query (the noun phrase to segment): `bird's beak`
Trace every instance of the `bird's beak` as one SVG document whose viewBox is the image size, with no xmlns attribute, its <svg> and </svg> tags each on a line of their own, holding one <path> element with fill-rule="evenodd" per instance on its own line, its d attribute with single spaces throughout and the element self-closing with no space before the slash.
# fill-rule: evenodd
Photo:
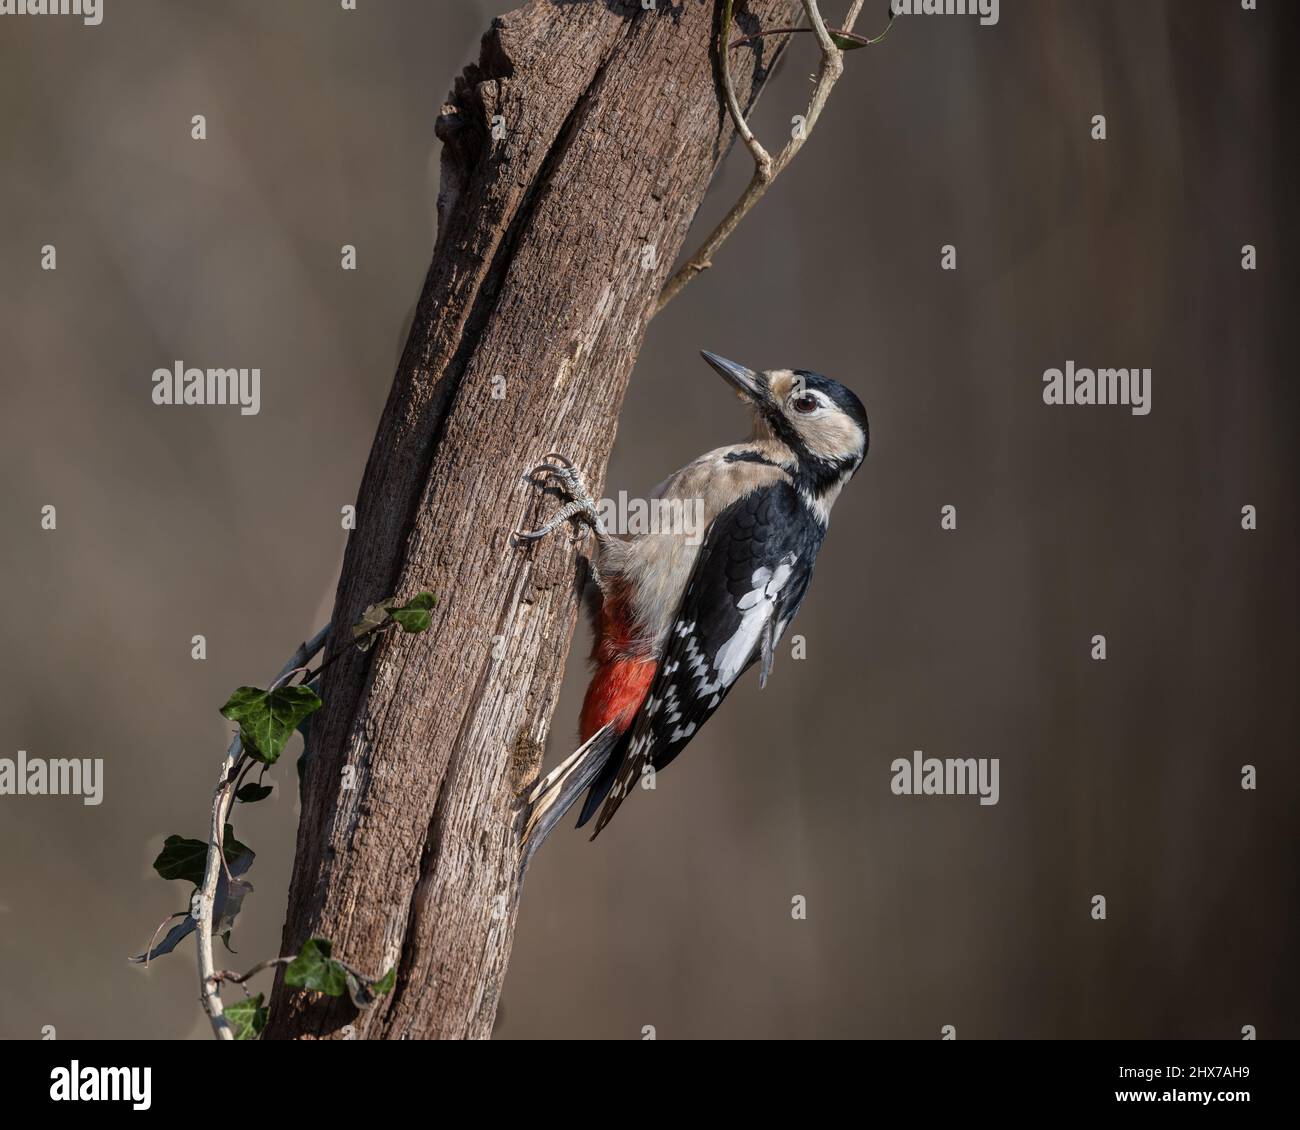
<svg viewBox="0 0 1300 1130">
<path fill-rule="evenodd" d="M 765 391 L 764 382 L 758 373 L 739 364 L 707 351 L 701 351 L 703 358 L 731 385 L 746 399 L 761 407 L 765 399 Z"/>
</svg>

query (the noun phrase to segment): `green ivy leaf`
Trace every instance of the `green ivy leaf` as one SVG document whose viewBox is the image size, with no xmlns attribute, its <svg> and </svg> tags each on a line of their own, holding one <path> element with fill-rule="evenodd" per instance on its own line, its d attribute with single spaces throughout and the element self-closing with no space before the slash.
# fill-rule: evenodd
<svg viewBox="0 0 1300 1130">
<path fill-rule="evenodd" d="M 331 958 L 332 944 L 327 939 L 313 938 L 305 942 L 299 954 L 287 967 L 285 973 L 285 984 L 321 993 L 335 997 L 341 996 L 348 988 L 348 973 L 342 965 Z"/>
<path fill-rule="evenodd" d="M 224 1015 L 233 1028 L 235 1040 L 253 1040 L 259 1038 L 267 1024 L 269 1010 L 264 1005 L 264 994 L 260 993 L 253 997 L 236 1002 L 224 1008 Z"/>
<path fill-rule="evenodd" d="M 163 849 L 152 865 L 159 875 L 166 880 L 184 880 L 197 887 L 203 883 L 208 847 L 206 842 L 173 835 L 165 839 Z M 251 850 L 236 840 L 231 827 L 227 824 L 223 840 L 223 852 L 228 866 L 234 863 L 243 852 Z"/>
<path fill-rule="evenodd" d="M 436 597 L 430 592 L 422 591 L 404 605 L 388 608 L 388 614 L 407 633 L 419 633 L 428 629 L 431 622 L 431 611 L 436 605 Z"/>
<path fill-rule="evenodd" d="M 368 650 L 383 627 L 390 619 L 408 633 L 419 633 L 427 630 L 431 622 L 430 612 L 437 604 L 436 596 L 427 591 L 422 591 L 405 604 L 400 604 L 395 597 L 369 605 L 352 629 L 354 643 L 362 651 Z"/>
<path fill-rule="evenodd" d="M 323 701 L 307 686 L 289 686 L 270 691 L 245 686 L 237 689 L 220 711 L 223 716 L 239 724 L 242 743 L 250 754 L 266 764 L 274 764 L 295 729 L 303 719 L 320 708 Z"/>
<path fill-rule="evenodd" d="M 332 945 L 327 939 L 313 938 L 304 944 L 299 954 L 286 968 L 285 984 L 337 997 L 347 993 L 355 1007 L 362 1010 L 370 1005 L 380 996 L 391 992 L 396 983 L 396 966 L 376 981 L 348 969 L 342 962 L 332 958 Z"/>
<path fill-rule="evenodd" d="M 172 835 L 165 838 L 163 850 L 153 862 L 153 868 L 165 880 L 185 880 L 197 886 L 202 883 L 208 847 L 205 842 L 184 838 L 178 835 Z"/>
<path fill-rule="evenodd" d="M 273 787 L 250 782 L 239 789 L 236 794 L 236 799 L 244 803 L 253 803 L 263 800 L 272 794 Z"/>
</svg>

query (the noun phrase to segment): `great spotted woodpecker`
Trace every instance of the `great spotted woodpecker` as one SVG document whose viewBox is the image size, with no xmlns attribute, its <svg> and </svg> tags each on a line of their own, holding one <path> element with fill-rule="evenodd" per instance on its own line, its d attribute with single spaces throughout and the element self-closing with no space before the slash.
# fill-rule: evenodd
<svg viewBox="0 0 1300 1130">
<path fill-rule="evenodd" d="M 525 542 L 538 539 L 573 517 L 587 522 L 597 535 L 592 564 L 593 676 L 581 711 L 580 747 L 530 790 L 525 829 L 525 864 L 584 789 L 588 793 L 577 824 L 582 828 L 600 808 L 592 839 L 603 830 L 648 765 L 660 771 L 680 753 L 751 665 L 760 661 L 760 686 L 765 686 L 777 644 L 805 597 L 834 500 L 861 464 L 868 449 L 868 416 L 856 395 L 838 382 L 807 370 L 754 371 L 705 351 L 703 357 L 753 409 L 755 427 L 750 441 L 707 452 L 667 478 L 654 497 L 702 507 L 707 530 L 701 543 L 680 529 L 658 530 L 632 538 L 607 533 L 596 505 L 570 461 L 554 452 L 525 476 L 532 482 L 555 480 L 570 500 L 540 529 L 518 534 Z"/>
</svg>

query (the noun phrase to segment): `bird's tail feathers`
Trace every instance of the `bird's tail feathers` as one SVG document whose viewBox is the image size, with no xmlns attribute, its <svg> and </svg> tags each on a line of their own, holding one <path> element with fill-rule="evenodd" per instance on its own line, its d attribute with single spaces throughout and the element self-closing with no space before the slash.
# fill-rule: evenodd
<svg viewBox="0 0 1300 1130">
<path fill-rule="evenodd" d="M 524 868 L 549 834 L 580 795 L 601 772 L 615 752 L 623 735 L 607 723 L 573 753 L 537 783 L 528 795 L 528 813 L 523 835 L 524 853 L 523 864 Z"/>
</svg>

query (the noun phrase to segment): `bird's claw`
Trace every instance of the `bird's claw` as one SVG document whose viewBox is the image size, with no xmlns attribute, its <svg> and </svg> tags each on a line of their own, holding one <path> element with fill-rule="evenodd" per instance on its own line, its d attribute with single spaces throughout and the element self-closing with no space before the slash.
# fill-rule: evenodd
<svg viewBox="0 0 1300 1130">
<path fill-rule="evenodd" d="M 539 462 L 526 471 L 523 477 L 525 481 L 533 481 L 534 477 L 540 473 L 551 474 L 564 478 L 567 473 L 574 474 L 574 463 L 559 452 L 548 452 Z M 559 466 L 547 461 L 554 460 L 558 461 Z"/>
<path fill-rule="evenodd" d="M 529 469 L 523 476 L 524 481 L 540 486 L 537 476 L 541 475 L 543 483 L 546 478 L 557 479 L 571 499 L 547 523 L 535 530 L 516 531 L 515 536 L 518 541 L 529 543 L 538 540 L 572 517 L 580 515 L 598 523 L 595 504 L 590 498 L 582 477 L 571 460 L 559 452 L 548 452 L 541 461 Z M 588 531 L 584 526 L 574 540 L 575 544 L 586 539 Z"/>
</svg>

